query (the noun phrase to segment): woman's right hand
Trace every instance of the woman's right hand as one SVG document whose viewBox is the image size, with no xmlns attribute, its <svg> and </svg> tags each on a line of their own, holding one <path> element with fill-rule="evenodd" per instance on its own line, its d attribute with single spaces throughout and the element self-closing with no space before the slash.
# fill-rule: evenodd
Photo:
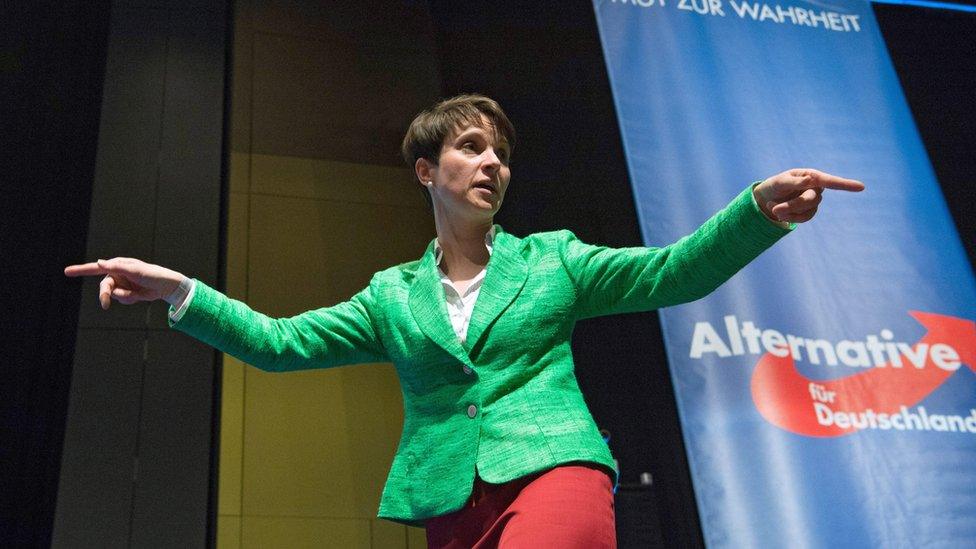
<svg viewBox="0 0 976 549">
<path fill-rule="evenodd" d="M 68 277 L 106 275 L 99 284 L 99 301 L 102 308 L 107 310 L 113 298 L 123 304 L 131 304 L 142 301 L 152 301 L 158 299 L 168 300 L 186 277 L 178 272 L 133 258 L 119 257 L 107 260 L 100 259 L 96 262 L 72 265 L 65 268 L 64 273 Z"/>
</svg>

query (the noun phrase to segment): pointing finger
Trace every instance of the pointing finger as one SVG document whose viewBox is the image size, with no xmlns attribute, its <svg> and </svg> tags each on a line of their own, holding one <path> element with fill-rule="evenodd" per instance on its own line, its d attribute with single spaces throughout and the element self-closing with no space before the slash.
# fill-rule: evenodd
<svg viewBox="0 0 976 549">
<path fill-rule="evenodd" d="M 90 263 L 71 265 L 64 269 L 64 275 L 71 277 L 86 276 L 106 274 L 107 270 L 103 269 L 97 262 Z"/>
<path fill-rule="evenodd" d="M 121 258 L 115 258 L 107 260 L 103 259 L 98 259 L 97 264 L 102 268 L 110 271 L 115 270 L 121 270 L 122 266 Z"/>
<path fill-rule="evenodd" d="M 101 258 L 95 262 L 81 264 L 71 265 L 64 269 L 64 274 L 70 277 L 99 275 L 113 273 L 127 274 L 129 275 L 136 274 L 135 270 L 138 266 L 140 262 L 131 258 L 119 257 L 107 260 Z"/>
<path fill-rule="evenodd" d="M 120 278 L 127 279 L 135 279 L 141 276 L 143 271 L 142 263 L 137 260 L 130 258 L 119 257 L 106 260 L 102 259 L 98 260 L 97 264 L 105 273 L 115 275 Z"/>
<path fill-rule="evenodd" d="M 814 188 L 818 187 L 822 188 L 852 192 L 859 192 L 865 190 L 865 185 L 861 182 L 857 180 L 840 177 L 814 170 L 809 170 L 807 179 L 804 183 L 805 188 Z"/>
</svg>

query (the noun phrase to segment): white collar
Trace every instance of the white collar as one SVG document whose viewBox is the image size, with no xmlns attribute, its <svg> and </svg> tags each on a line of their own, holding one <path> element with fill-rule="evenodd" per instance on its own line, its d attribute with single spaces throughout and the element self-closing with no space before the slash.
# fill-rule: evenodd
<svg viewBox="0 0 976 549">
<path fill-rule="evenodd" d="M 485 237 L 485 244 L 490 257 L 493 250 L 493 243 L 495 236 L 495 227 L 493 224 Z M 435 237 L 434 245 L 435 261 L 435 265 L 439 267 L 443 256 L 443 251 L 437 239 Z"/>
</svg>

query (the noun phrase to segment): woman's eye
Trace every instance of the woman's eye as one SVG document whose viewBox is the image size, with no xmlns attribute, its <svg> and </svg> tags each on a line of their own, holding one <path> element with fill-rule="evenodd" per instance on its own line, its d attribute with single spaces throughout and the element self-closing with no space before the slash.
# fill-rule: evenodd
<svg viewBox="0 0 976 549">
<path fill-rule="evenodd" d="M 475 148 L 474 143 L 470 141 L 469 141 L 462 144 L 462 149 L 469 150 L 474 150 Z"/>
</svg>

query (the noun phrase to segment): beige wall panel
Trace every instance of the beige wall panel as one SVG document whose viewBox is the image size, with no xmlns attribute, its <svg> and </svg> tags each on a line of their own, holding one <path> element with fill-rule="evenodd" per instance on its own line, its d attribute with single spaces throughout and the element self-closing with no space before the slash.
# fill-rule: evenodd
<svg viewBox="0 0 976 549">
<path fill-rule="evenodd" d="M 249 196 L 245 193 L 229 193 L 226 260 L 226 294 L 235 299 L 246 301 L 247 297 L 248 261 L 248 220 Z"/>
<path fill-rule="evenodd" d="M 425 530 L 421 528 L 412 527 L 408 527 L 408 549 L 427 549 L 427 544 Z"/>
<path fill-rule="evenodd" d="M 255 30 L 270 33 L 363 44 L 370 44 L 390 49 L 409 49 L 434 52 L 433 28 L 426 2 L 359 1 L 355 2 L 310 2 L 306 0 L 251 0 L 254 17 L 253 23 Z"/>
<path fill-rule="evenodd" d="M 372 533 L 372 549 L 407 549 L 407 537 L 406 526 L 386 520 L 375 519 L 371 521 Z"/>
<path fill-rule="evenodd" d="M 352 202 L 381 204 L 419 209 L 426 209 L 421 187 L 411 170 L 407 168 L 342 162 L 336 161 L 272 155 L 254 154 L 252 160 L 252 191 L 256 193 L 315 198 Z"/>
<path fill-rule="evenodd" d="M 370 549 L 370 527 L 369 520 L 342 519 L 265 517 L 248 517 L 243 518 L 242 539 L 242 549 Z"/>
<path fill-rule="evenodd" d="M 366 366 L 341 368 L 340 382 L 345 396 L 346 410 L 344 432 L 348 434 L 347 442 L 354 458 L 350 463 L 350 472 L 357 481 L 360 495 L 357 499 L 363 512 L 374 518 L 378 510 L 380 498 L 401 435 L 403 423 L 403 402 L 398 379 L 392 363 Z"/>
<path fill-rule="evenodd" d="M 399 166 L 401 161 L 398 153 L 403 134 L 415 114 L 432 103 L 439 95 L 439 78 L 436 61 L 431 56 L 398 49 L 383 49 L 310 39 L 255 33 L 253 42 L 252 135 L 252 152 L 291 156 L 322 158 L 351 162 Z"/>
<path fill-rule="evenodd" d="M 243 444 L 244 398 L 244 363 L 226 354 L 223 357 L 219 470 L 218 515 L 241 515 L 241 471 Z"/>
<path fill-rule="evenodd" d="M 217 549 L 239 549 L 241 546 L 241 538 L 240 534 L 241 526 L 241 519 L 239 516 L 219 515 L 217 522 L 217 534 L 216 545 Z"/>
<path fill-rule="evenodd" d="M 352 435 L 344 431 L 346 424 L 345 393 L 339 381 L 339 371 L 283 373 L 266 373 L 249 367 L 246 373 L 245 441 L 243 480 L 243 511 L 245 515 L 329 516 L 371 518 L 366 513 L 349 507 L 346 502 L 357 496 L 359 479 L 353 479 L 350 473 L 353 456 L 347 439 Z"/>
<path fill-rule="evenodd" d="M 237 152 L 231 151 L 229 157 L 229 173 L 228 171 L 229 191 L 232 193 L 246 193 L 250 191 L 251 181 L 251 161 L 250 154 L 245 152 Z"/>
<path fill-rule="evenodd" d="M 246 371 L 245 439 L 243 481 L 243 515 L 272 515 L 374 518 L 377 511 L 381 487 L 388 471 L 402 425 L 402 404 L 395 374 L 389 365 L 362 365 L 334 370 L 281 373 L 267 373 L 251 368 Z"/>
<path fill-rule="evenodd" d="M 249 303 L 255 309 L 273 316 L 290 316 L 304 311 L 334 304 L 346 299 L 367 285 L 373 273 L 386 267 L 419 258 L 434 236 L 432 217 L 424 210 L 341 202 L 260 195 L 251 195 L 249 256 L 251 268 L 248 286 Z"/>
</svg>

